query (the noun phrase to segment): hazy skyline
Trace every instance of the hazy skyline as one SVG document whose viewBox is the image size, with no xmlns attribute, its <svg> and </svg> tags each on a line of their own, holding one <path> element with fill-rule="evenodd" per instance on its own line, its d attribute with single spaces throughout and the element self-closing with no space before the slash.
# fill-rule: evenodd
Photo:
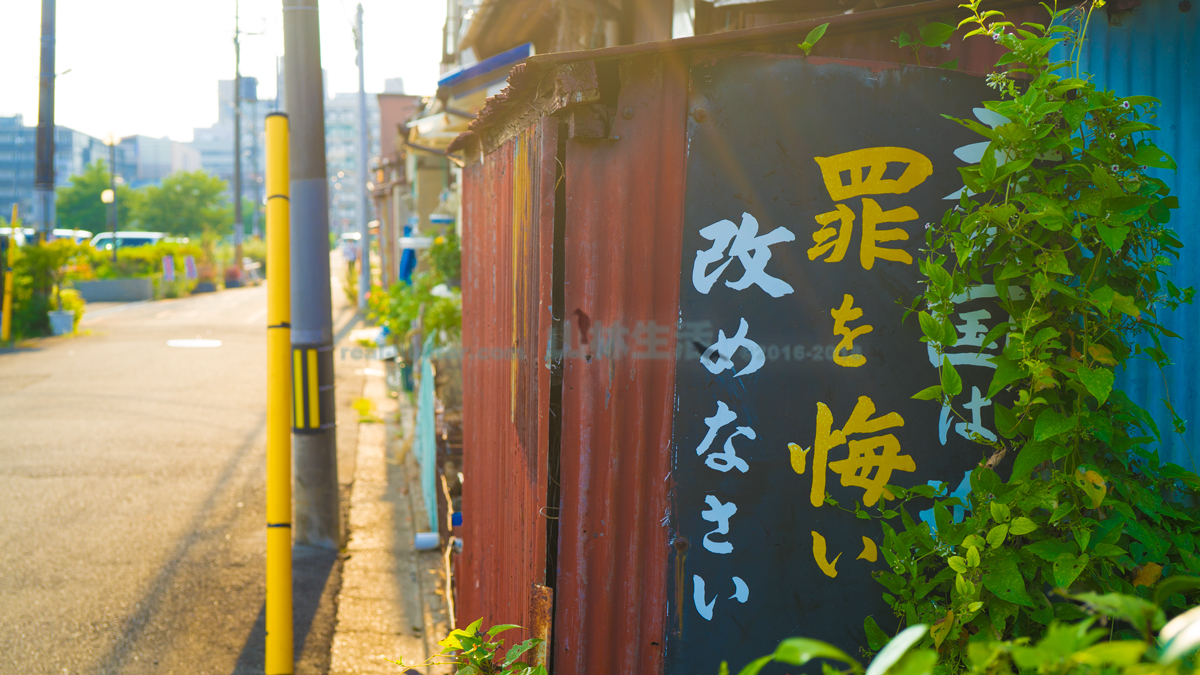
<svg viewBox="0 0 1200 675">
<path fill-rule="evenodd" d="M 109 132 L 121 136 L 137 134 L 190 142 L 194 128 L 211 126 L 217 119 L 217 81 L 234 77 L 234 0 L 217 0 L 200 5 L 173 0 L 123 0 L 106 4 L 89 0 L 58 0 L 56 16 L 56 123 L 104 139 Z M 367 92 L 382 92 L 385 78 L 403 77 L 407 94 L 432 95 L 438 78 L 445 4 L 437 0 L 364 0 L 365 74 Z M 6 27 L 3 45 L 7 68 L 0 69 L 0 116 L 23 114 L 27 126 L 37 123 L 39 52 L 41 3 L 34 0 L 13 0 L 0 6 L 0 24 Z M 281 0 L 241 0 L 241 74 L 259 79 L 259 99 L 275 98 L 276 57 L 283 53 Z M 327 73 L 329 94 L 358 91 L 352 25 L 357 1 L 320 0 L 322 64 Z"/>
</svg>

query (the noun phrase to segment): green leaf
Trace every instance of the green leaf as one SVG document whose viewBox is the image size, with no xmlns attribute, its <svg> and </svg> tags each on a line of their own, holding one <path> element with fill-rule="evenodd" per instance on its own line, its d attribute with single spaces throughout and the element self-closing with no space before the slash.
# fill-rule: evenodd
<svg viewBox="0 0 1200 675">
<path fill-rule="evenodd" d="M 1098 233 L 1107 246 L 1115 253 L 1120 252 L 1129 233 L 1131 228 L 1127 225 L 1120 225 L 1114 226 L 1100 221 L 1096 227 Z"/>
<path fill-rule="evenodd" d="M 1119 593 L 1099 594 L 1089 592 L 1070 596 L 1074 599 L 1083 602 L 1099 613 L 1123 620 L 1142 630 L 1147 628 L 1156 630 L 1164 625 L 1165 619 L 1163 612 L 1156 605 L 1136 597 Z"/>
<path fill-rule="evenodd" d="M 997 522 L 1002 523 L 1007 522 L 1011 517 L 1011 510 L 1009 506 L 992 500 L 989 505 L 990 516 Z"/>
<path fill-rule="evenodd" d="M 1073 555 L 1076 548 L 1070 542 L 1059 539 L 1048 539 L 1025 546 L 1023 550 L 1051 563 L 1064 554 Z"/>
<path fill-rule="evenodd" d="M 1014 535 L 1024 535 L 1033 532 L 1039 527 L 1033 520 L 1025 517 L 1017 517 L 1010 523 L 1010 533 Z"/>
<path fill-rule="evenodd" d="M 938 65 L 937 67 L 940 68 L 952 70 L 957 70 L 958 66 L 959 58 L 954 59 L 943 63 Z"/>
<path fill-rule="evenodd" d="M 754 660 L 741 670 L 738 675 L 757 675 L 766 665 L 774 660 L 774 655 L 768 655 Z"/>
<path fill-rule="evenodd" d="M 1080 365 L 1077 370 L 1080 380 L 1091 394 L 1097 399 L 1098 405 L 1103 405 L 1111 393 L 1115 378 L 1112 371 L 1104 368 L 1099 368 L 1092 370 Z"/>
<path fill-rule="evenodd" d="M 526 652 L 542 642 L 540 638 L 532 638 L 512 647 L 507 653 L 502 663 L 505 668 L 516 662 L 519 657 Z"/>
<path fill-rule="evenodd" d="M 887 644 L 872 661 L 867 668 L 865 675 L 884 675 L 900 660 L 909 649 L 922 639 L 928 630 L 928 626 L 924 624 L 917 624 L 906 629 L 900 633 Z"/>
<path fill-rule="evenodd" d="M 1050 459 L 1052 447 L 1050 443 L 1040 442 L 1028 442 L 1021 450 L 1014 463 L 1011 480 L 1015 481 L 1028 477 L 1037 466 Z"/>
<path fill-rule="evenodd" d="M 997 165 L 997 161 L 993 145 L 995 144 L 989 144 L 984 151 L 980 164 L 980 171 L 981 175 L 988 184 L 995 180 Z"/>
<path fill-rule="evenodd" d="M 972 546 L 967 549 L 966 561 L 969 567 L 978 567 L 981 561 L 979 552 L 977 547 Z"/>
<path fill-rule="evenodd" d="M 872 651 L 879 651 L 889 641 L 889 637 L 880 627 L 873 617 L 869 615 L 864 621 L 864 628 L 868 641 L 868 645 Z"/>
<path fill-rule="evenodd" d="M 941 387 L 947 396 L 953 397 L 962 392 L 962 380 L 950 362 L 948 356 L 943 356 L 943 362 L 941 372 Z"/>
<path fill-rule="evenodd" d="M 1077 557 L 1069 553 L 1064 553 L 1052 564 L 1052 571 L 1055 585 L 1060 588 L 1068 588 L 1082 572 L 1086 567 L 1090 557 L 1085 554 Z"/>
<path fill-rule="evenodd" d="M 993 552 L 983 564 L 984 573 L 982 579 L 984 587 L 1002 600 L 1033 609 L 1035 605 L 1026 590 L 1023 578 L 1019 568 L 1019 557 L 1015 551 L 1008 549 L 1000 549 Z"/>
<path fill-rule="evenodd" d="M 992 399 L 1002 390 L 1013 382 L 1024 377 L 1025 374 L 1019 363 L 1010 360 L 999 356 L 987 359 L 998 366 L 988 390 L 987 398 Z"/>
<path fill-rule="evenodd" d="M 1200 589 L 1200 577 L 1188 576 L 1171 576 L 1159 583 L 1155 593 L 1154 603 L 1160 607 L 1164 605 L 1171 595 L 1178 593 L 1183 593 L 1194 590 Z"/>
<path fill-rule="evenodd" d="M 922 332 L 929 341 L 940 343 L 942 334 L 941 324 L 926 312 L 923 311 L 918 313 L 918 317 Z"/>
<path fill-rule="evenodd" d="M 521 628 L 521 626 L 513 624 L 500 624 L 492 627 L 487 630 L 487 634 L 490 638 L 500 633 L 508 630 Z"/>
<path fill-rule="evenodd" d="M 1001 524 L 993 527 L 989 530 L 986 538 L 989 545 L 993 548 L 998 548 L 1003 545 L 1008 533 L 1008 524 Z"/>
<path fill-rule="evenodd" d="M 1196 650 L 1200 645 L 1200 632 L 1197 628 L 1200 623 L 1200 607 L 1195 607 L 1176 617 L 1164 627 L 1159 636 L 1160 640 L 1165 643 L 1162 652 L 1159 657 L 1159 664 L 1171 664 Z"/>
<path fill-rule="evenodd" d="M 1068 417 L 1056 411 L 1050 410 L 1043 410 L 1039 415 L 1035 423 L 1034 432 L 1034 438 L 1039 441 L 1046 440 L 1072 429 L 1076 426 L 1077 421 L 1076 417 Z"/>
<path fill-rule="evenodd" d="M 814 47 L 818 41 L 823 37 L 830 23 L 825 23 L 811 30 L 805 38 L 804 42 Z"/>
<path fill-rule="evenodd" d="M 931 675 L 938 658 L 937 652 L 931 649 L 918 649 L 907 653 L 894 665 L 887 671 L 887 675 Z"/>
<path fill-rule="evenodd" d="M 942 389 L 940 385 L 936 385 L 925 388 L 910 398 L 920 400 L 941 400 L 942 396 Z"/>
<path fill-rule="evenodd" d="M 1052 524 L 1060 520 L 1070 514 L 1074 507 L 1073 503 L 1065 502 L 1058 505 L 1053 512 L 1049 521 Z"/>
<path fill-rule="evenodd" d="M 920 43 L 928 47 L 937 48 L 945 44 L 955 31 L 955 27 L 944 23 L 936 22 L 932 22 L 920 27 L 919 31 L 920 35 Z"/>
<path fill-rule="evenodd" d="M 1177 166 L 1174 160 L 1165 152 L 1148 141 L 1144 145 L 1139 145 L 1134 155 L 1134 161 L 1139 164 L 1155 168 L 1177 170 Z"/>
<path fill-rule="evenodd" d="M 824 658 L 839 661 L 856 667 L 860 665 L 854 659 L 838 648 L 822 641 L 805 638 L 789 638 L 782 641 L 778 646 L 774 654 L 774 660 L 792 665 L 803 665 L 815 658 Z"/>
<path fill-rule="evenodd" d="M 1140 316 L 1140 310 L 1136 305 L 1133 299 L 1118 293 L 1114 293 L 1113 302 L 1113 308 L 1121 312 L 1136 318 Z"/>
<path fill-rule="evenodd" d="M 1079 662 L 1090 664 L 1111 664 L 1119 666 L 1133 666 L 1141 661 L 1143 655 L 1149 646 L 1146 642 L 1129 640 L 1104 642 L 1090 646 L 1075 657 Z"/>
<path fill-rule="evenodd" d="M 1111 287 L 1106 285 L 1091 292 L 1089 297 L 1089 301 L 1102 311 L 1106 313 L 1110 310 L 1115 293 Z"/>
<path fill-rule="evenodd" d="M 968 568 L 966 559 L 959 556 L 952 556 L 946 561 L 950 568 L 959 573 L 965 573 Z"/>
</svg>

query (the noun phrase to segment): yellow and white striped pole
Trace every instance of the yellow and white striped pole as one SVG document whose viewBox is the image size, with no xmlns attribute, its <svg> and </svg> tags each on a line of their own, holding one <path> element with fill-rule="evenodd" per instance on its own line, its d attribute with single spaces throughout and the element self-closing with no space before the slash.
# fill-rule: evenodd
<svg viewBox="0 0 1200 675">
<path fill-rule="evenodd" d="M 0 307 L 0 342 L 10 341 L 12 329 L 13 292 L 14 276 L 12 268 L 14 263 L 16 242 L 16 232 L 20 226 L 18 208 L 18 204 L 13 204 L 7 253 L 7 261 L 2 265 L 4 273 L 4 283 L 2 307 Z"/>
<path fill-rule="evenodd" d="M 265 178 L 267 198 L 266 209 L 268 320 L 267 380 L 267 557 L 265 675 L 293 675 L 292 523 L 292 399 L 290 271 L 289 135 L 288 118 L 285 113 L 270 113 L 265 120 L 267 165 Z"/>
</svg>

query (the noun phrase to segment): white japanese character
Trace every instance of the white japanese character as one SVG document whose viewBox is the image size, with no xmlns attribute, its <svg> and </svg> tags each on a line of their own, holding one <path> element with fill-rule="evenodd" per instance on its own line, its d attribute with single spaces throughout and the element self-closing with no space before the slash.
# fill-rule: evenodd
<svg viewBox="0 0 1200 675">
<path fill-rule="evenodd" d="M 737 511 L 737 507 L 733 502 L 723 503 L 716 497 L 712 495 L 707 495 L 705 501 L 709 508 L 702 512 L 701 516 L 704 520 L 715 523 L 718 527 L 704 536 L 703 545 L 706 550 L 719 554 L 727 554 L 732 552 L 734 546 L 730 543 L 714 541 L 710 538 L 715 534 L 729 534 L 729 520 Z"/>
<path fill-rule="evenodd" d="M 745 348 L 750 354 L 750 362 L 741 370 L 736 373 L 735 378 L 755 372 L 765 364 L 766 359 L 763 351 L 759 345 L 745 337 L 748 330 L 748 323 L 742 317 L 737 333 L 731 337 L 727 337 L 722 329 L 718 331 L 718 340 L 705 351 L 701 357 L 702 364 L 713 374 L 718 374 L 728 369 L 733 369 L 734 365 L 731 358 L 738 349 Z M 712 359 L 714 352 L 719 358 Z"/>
<path fill-rule="evenodd" d="M 742 473 L 748 472 L 748 465 L 745 461 L 738 457 L 732 442 L 734 437 L 741 435 L 752 440 L 756 439 L 756 433 L 751 427 L 738 427 L 726 440 L 723 446 L 723 452 L 710 454 L 705 461 L 705 465 L 724 473 L 735 467 Z M 696 452 L 698 456 L 703 455 L 708 451 L 721 428 L 737 419 L 737 414 L 731 411 L 724 402 L 718 401 L 718 410 L 714 416 L 705 418 L 705 423 L 709 428 L 703 440 L 697 447 Z"/>
<path fill-rule="evenodd" d="M 716 600 L 715 596 L 711 601 L 705 602 L 705 583 L 703 578 L 698 575 L 693 575 L 694 592 L 693 596 L 695 607 L 702 618 L 711 621 Z M 749 589 L 746 583 L 738 576 L 731 577 L 735 587 L 734 594 L 728 599 L 734 599 L 743 604 L 747 602 L 749 594 Z"/>
<path fill-rule="evenodd" d="M 692 276 L 694 287 L 703 294 L 708 294 L 712 286 L 735 257 L 745 270 L 743 276 L 736 281 L 725 281 L 726 286 L 735 290 L 744 290 L 755 283 L 771 296 L 777 298 L 794 292 L 793 287 L 780 279 L 771 276 L 765 272 L 765 267 L 772 255 L 769 247 L 774 244 L 796 240 L 794 234 L 786 228 L 779 227 L 764 235 L 758 236 L 758 221 L 748 213 L 743 213 L 740 228 L 728 220 L 722 220 L 700 230 L 700 235 L 714 243 L 709 250 L 698 250 Z M 708 266 L 723 260 L 732 241 L 732 246 L 728 252 L 729 258 L 712 273 L 708 273 Z"/>
<path fill-rule="evenodd" d="M 978 387 L 972 386 L 972 397 L 970 402 L 966 403 L 963 407 L 972 413 L 971 423 L 961 422 L 953 425 L 956 433 L 969 440 L 973 440 L 971 435 L 976 434 L 990 441 L 997 441 L 996 435 L 982 425 L 982 408 L 992 405 L 990 399 L 983 398 Z M 951 410 L 950 406 L 943 404 L 939 422 L 939 436 L 942 446 L 947 443 L 947 433 L 952 423 L 950 419 Z"/>
</svg>

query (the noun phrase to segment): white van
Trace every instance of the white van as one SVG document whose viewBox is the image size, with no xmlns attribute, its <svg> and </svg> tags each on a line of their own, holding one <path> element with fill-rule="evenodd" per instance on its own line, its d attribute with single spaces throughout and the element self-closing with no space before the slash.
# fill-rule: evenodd
<svg viewBox="0 0 1200 675">
<path fill-rule="evenodd" d="M 167 237 L 162 232 L 117 231 L 116 236 L 116 243 L 118 248 L 129 248 L 156 244 Z M 98 234 L 91 239 L 91 244 L 95 249 L 111 250 L 113 246 L 113 236 L 111 232 Z"/>
</svg>

